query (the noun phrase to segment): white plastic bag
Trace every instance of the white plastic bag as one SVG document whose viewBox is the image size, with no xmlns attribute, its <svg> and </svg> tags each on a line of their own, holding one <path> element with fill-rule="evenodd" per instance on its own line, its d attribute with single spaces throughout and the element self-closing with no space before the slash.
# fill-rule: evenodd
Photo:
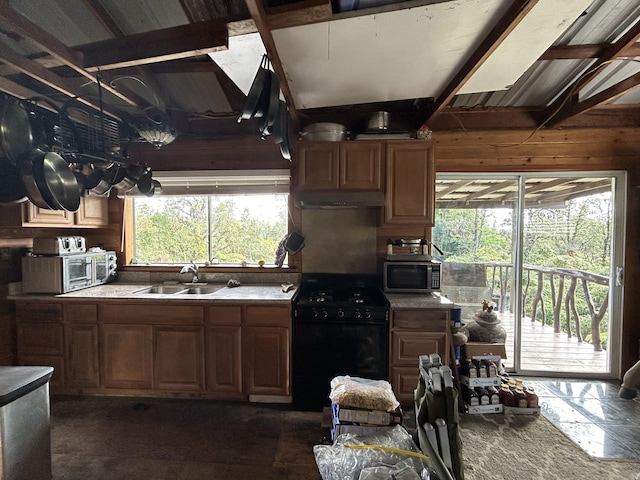
<svg viewBox="0 0 640 480">
<path fill-rule="evenodd" d="M 391 384 L 384 380 L 375 380 L 358 377 L 344 376 L 338 376 L 331 380 L 331 389 L 329 397 L 333 402 L 342 406 L 392 412 L 400 405 L 393 391 Z"/>
</svg>

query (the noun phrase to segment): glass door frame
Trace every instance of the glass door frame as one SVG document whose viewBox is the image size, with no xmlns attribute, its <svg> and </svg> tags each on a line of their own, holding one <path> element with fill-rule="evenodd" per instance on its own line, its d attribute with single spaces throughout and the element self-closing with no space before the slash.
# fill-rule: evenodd
<svg viewBox="0 0 640 480">
<path fill-rule="evenodd" d="M 544 376 L 604 378 L 621 378 L 622 316 L 624 288 L 623 275 L 627 201 L 627 174 L 623 171 L 600 171 L 506 172 L 445 172 L 437 173 L 436 177 L 442 177 L 455 179 L 488 177 L 514 181 L 518 186 L 518 196 L 513 214 L 512 262 L 513 260 L 511 297 L 514 319 L 514 348 L 513 369 L 518 375 L 533 376 L 543 373 L 532 370 L 521 370 L 521 351 L 522 321 L 521 296 L 514 292 L 522 292 L 524 259 L 522 254 L 524 226 L 523 222 L 525 206 L 525 186 L 528 178 L 610 177 L 612 181 L 612 233 L 610 258 L 611 262 L 609 276 L 610 280 L 608 313 L 609 317 L 609 327 L 607 344 L 608 372 L 562 372 L 556 373 L 544 372 Z"/>
</svg>

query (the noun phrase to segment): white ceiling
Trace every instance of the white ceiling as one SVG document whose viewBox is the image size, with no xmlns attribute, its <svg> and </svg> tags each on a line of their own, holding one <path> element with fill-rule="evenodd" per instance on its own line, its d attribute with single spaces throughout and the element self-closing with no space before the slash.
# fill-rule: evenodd
<svg viewBox="0 0 640 480">
<path fill-rule="evenodd" d="M 272 34 L 290 87 L 296 108 L 302 109 L 418 98 L 437 97 L 463 65 L 512 3 L 504 0 L 457 0 L 432 5 L 275 30 Z M 464 86 L 460 93 L 469 93 L 502 90 L 513 84 L 590 4 L 592 0 L 540 0 L 529 14 Z M 230 44 L 229 53 L 234 51 Z"/>
</svg>

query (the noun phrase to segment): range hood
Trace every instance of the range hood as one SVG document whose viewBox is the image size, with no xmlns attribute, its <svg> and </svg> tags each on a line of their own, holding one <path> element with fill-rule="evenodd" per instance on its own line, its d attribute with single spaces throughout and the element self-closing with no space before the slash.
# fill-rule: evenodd
<svg viewBox="0 0 640 480">
<path fill-rule="evenodd" d="M 313 209 L 325 208 L 329 209 L 336 208 L 358 208 L 377 207 L 385 205 L 384 192 L 369 191 L 365 192 L 339 191 L 306 191 L 295 194 L 294 201 L 295 205 L 300 208 Z"/>
</svg>

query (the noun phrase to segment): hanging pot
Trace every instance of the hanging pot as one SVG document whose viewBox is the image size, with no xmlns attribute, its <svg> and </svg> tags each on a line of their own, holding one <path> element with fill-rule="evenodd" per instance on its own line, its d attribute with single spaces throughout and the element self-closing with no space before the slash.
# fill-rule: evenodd
<svg viewBox="0 0 640 480">
<path fill-rule="evenodd" d="M 135 187 L 138 181 L 146 172 L 147 168 L 141 165 L 136 165 L 128 164 L 124 169 L 125 172 L 123 178 L 118 182 L 113 185 L 116 188 L 125 192 L 129 191 Z"/>
<path fill-rule="evenodd" d="M 17 166 L 18 157 L 31 151 L 33 144 L 33 138 L 29 115 L 21 103 L 16 100 L 11 98 L 6 98 L 0 105 L 0 153 L 10 161 Z"/>
<path fill-rule="evenodd" d="M 152 176 L 152 171 L 148 168 L 145 173 L 138 179 L 137 183 L 137 187 L 140 193 L 147 195 L 154 187 Z"/>
<path fill-rule="evenodd" d="M 115 184 L 120 182 L 124 177 L 126 173 L 125 168 L 115 163 L 111 163 L 103 172 L 103 175 L 101 180 L 96 187 L 92 188 L 90 192 L 100 195 L 104 195 L 108 194 L 111 189 Z"/>
<path fill-rule="evenodd" d="M 91 190 L 98 186 L 104 175 L 104 171 L 92 164 L 85 164 L 80 166 L 80 168 L 78 171 L 74 171 L 74 174 L 82 191 L 87 190 Z"/>
<path fill-rule="evenodd" d="M 42 196 L 50 207 L 55 210 L 64 210 L 72 212 L 77 211 L 80 205 L 81 190 L 76 178 L 67 163 L 61 156 L 54 152 L 45 152 L 37 149 L 32 152 L 31 157 L 33 175 L 39 190 Z"/>
</svg>

